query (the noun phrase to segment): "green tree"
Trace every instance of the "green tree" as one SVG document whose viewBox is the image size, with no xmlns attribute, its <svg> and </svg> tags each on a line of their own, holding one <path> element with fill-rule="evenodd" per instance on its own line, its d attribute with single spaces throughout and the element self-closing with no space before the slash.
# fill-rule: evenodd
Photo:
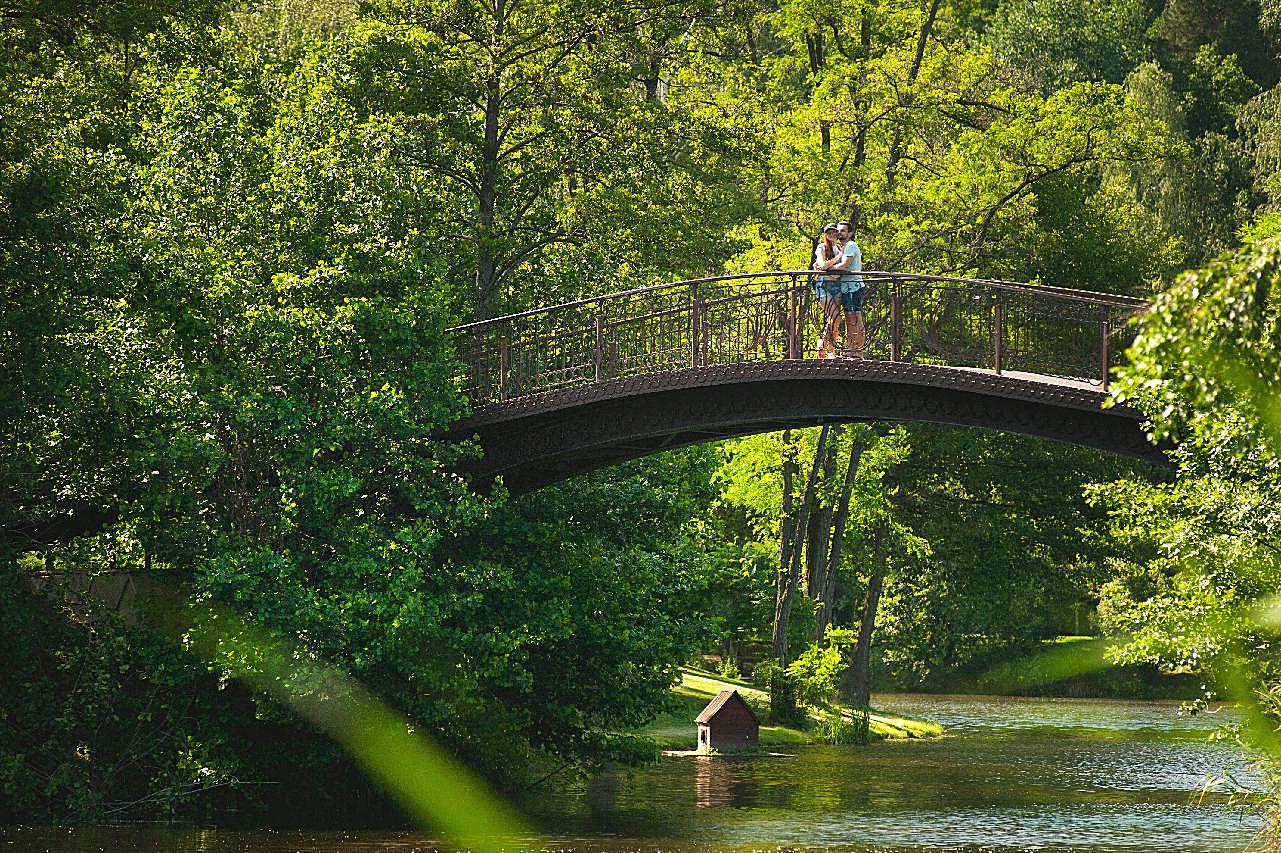
<svg viewBox="0 0 1281 853">
<path fill-rule="evenodd" d="M 846 218 L 853 222 L 866 261 L 881 268 L 947 272 L 975 271 L 1000 278 L 1021 273 L 1037 239 L 1037 191 L 1043 182 L 1054 180 L 1091 181 L 1105 165 L 1160 159 L 1168 143 L 1165 128 L 1127 103 L 1118 85 L 1083 81 L 1049 93 L 1010 70 L 965 28 L 966 10 L 941 3 L 883 2 L 844 6 L 830 15 L 803 5 L 786 5 L 772 21 L 778 34 L 792 39 L 791 66 L 780 61 L 768 68 L 786 94 L 775 98 L 772 154 L 757 177 L 778 221 L 758 238 L 765 244 L 750 255 L 754 262 L 762 253 L 792 265 L 808 265 L 808 242 L 826 219 Z M 835 46 L 802 82 L 794 77 L 802 61 L 800 40 L 821 32 Z"/>
<path fill-rule="evenodd" d="M 702 620 L 679 606 L 700 562 L 678 531 L 702 475 L 697 454 L 635 465 L 591 490 L 579 485 L 515 504 L 474 494 L 450 469 L 469 449 L 433 437 L 466 411 L 445 329 L 457 304 L 448 248 L 438 231 L 420 228 L 457 202 L 430 167 L 404 171 L 405 129 L 354 100 L 348 44 L 318 45 L 279 64 L 246 48 L 242 32 L 217 28 L 187 62 L 159 51 L 132 70 L 131 114 L 110 127 L 121 143 L 100 148 L 91 110 L 76 124 L 76 105 L 94 98 L 84 81 L 28 78 L 29 67 L 4 78 L 20 96 L 7 107 L 35 133 L 33 92 L 64 96 L 70 128 L 8 140 L 18 168 L 4 172 L 11 239 L 1 248 L 14 298 L 5 315 L 4 437 L 4 565 L 34 568 L 34 547 L 46 549 L 54 574 L 152 569 L 182 599 L 230 606 L 298 649 L 350 672 L 425 731 L 493 777 L 511 782 L 537 766 L 647 756 L 650 744 L 610 731 L 598 698 L 606 684 L 627 686 L 619 718 L 635 724 L 661 707 L 675 667 L 697 640 Z M 242 690 L 226 717 L 196 721 L 166 702 L 148 773 L 110 774 L 84 762 L 31 760 L 21 743 L 39 735 L 54 753 L 75 735 L 46 736 L 48 719 L 24 715 L 4 745 L 5 786 L 52 818 L 102 813 L 108 801 L 153 810 L 194 761 L 218 775 L 210 782 L 291 780 L 285 795 L 336 782 L 349 767 L 284 705 Z M 189 655 L 166 661 L 143 625 L 80 655 L 86 670 L 109 672 L 113 661 L 137 648 L 144 657 L 126 678 L 99 678 L 79 696 L 84 708 L 111 707 L 126 717 L 135 705 L 120 693 L 162 665 L 200 696 L 199 710 L 217 706 L 221 664 L 211 676 Z M 32 677 L 5 699 L 44 709 L 61 681 Z M 65 648 L 29 648 L 23 671 L 38 671 Z M 90 738 L 87 753 L 129 762 L 138 739 L 121 754 Z M 87 605 L 64 608 L 51 619 L 95 619 Z M 41 787 L 50 766 L 70 775 L 65 786 Z M 69 546 L 56 544 L 76 533 L 96 533 Z M 231 739 L 226 725 L 255 735 Z"/>
<path fill-rule="evenodd" d="M 742 199 L 731 165 L 747 151 L 702 114 L 679 109 L 675 100 L 657 97 L 664 57 L 677 33 L 688 31 L 705 10 L 658 4 L 603 7 L 579 2 L 528 5 L 510 2 L 458 4 L 384 2 L 372 6 L 376 22 L 362 30 L 356 50 L 361 108 L 405 130 L 404 162 L 427 171 L 446 186 L 453 202 L 433 224 L 442 236 L 469 248 L 450 272 L 455 278 L 470 277 L 470 313 L 477 319 L 573 296 L 657 267 L 667 273 L 706 270 L 706 245 L 719 241 Z M 562 281 L 560 292 L 547 286 L 578 268 L 578 280 Z M 649 209 L 658 221 L 636 222 L 635 211 Z"/>
<path fill-rule="evenodd" d="M 997 55 L 1036 78 L 1048 92 L 1081 81 L 1122 82 L 1131 69 L 1143 59 L 1148 49 L 1146 31 L 1153 22 L 1146 0 L 1117 0 L 1101 3 L 1078 0 L 1007 0 L 999 8 L 987 32 Z"/>
<path fill-rule="evenodd" d="M 1090 633 L 1097 589 L 1110 577 L 1105 565 L 1129 552 L 1111 541 L 1105 512 L 1088 505 L 1083 492 L 1087 484 L 1128 476 L 1141 483 L 1160 475 L 1144 466 L 1100 452 L 1014 434 L 920 424 L 910 427 L 914 453 L 898 470 L 899 495 L 894 508 L 903 522 L 932 544 L 930 552 L 910 561 L 910 568 L 894 575 L 887 589 L 879 662 L 885 675 L 897 686 L 942 688 L 999 660 L 1030 653 L 1044 640 L 1063 634 Z"/>
<path fill-rule="evenodd" d="M 1281 573 L 1277 535 L 1281 492 L 1277 461 L 1281 440 L 1281 360 L 1277 359 L 1278 283 L 1281 279 L 1281 244 L 1266 239 L 1181 277 L 1146 314 L 1115 393 L 1118 399 L 1141 408 L 1150 417 L 1154 436 L 1176 439 L 1179 476 L 1173 483 L 1152 485 L 1123 480 L 1097 488 L 1093 497 L 1111 513 L 1117 538 L 1133 547 L 1132 555 L 1117 563 L 1099 608 L 1104 625 L 1126 640 L 1115 655 L 1121 660 L 1153 662 L 1173 671 L 1205 673 L 1260 722 L 1245 735 L 1269 750 L 1274 789 L 1276 746 L 1270 736 L 1276 725 L 1278 665 L 1275 622 L 1270 614 Z"/>
<path fill-rule="evenodd" d="M 1235 56 L 1251 79 L 1260 87 L 1271 88 L 1281 79 L 1281 68 L 1276 59 L 1276 4 L 1270 0 L 1165 0 L 1154 29 L 1160 44 L 1170 59 L 1176 62 L 1193 60 L 1206 46 L 1213 45 L 1217 54 Z"/>
</svg>

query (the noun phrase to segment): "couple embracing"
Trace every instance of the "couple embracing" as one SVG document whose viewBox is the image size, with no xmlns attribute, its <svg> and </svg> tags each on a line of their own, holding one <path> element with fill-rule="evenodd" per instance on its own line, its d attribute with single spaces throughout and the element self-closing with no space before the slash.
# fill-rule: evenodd
<svg viewBox="0 0 1281 853">
<path fill-rule="evenodd" d="M 820 273 L 813 279 L 816 295 L 824 313 L 823 328 L 816 347 L 816 354 L 819 359 L 840 357 L 837 339 L 842 313 L 844 318 L 845 357 L 862 359 L 865 337 L 863 306 L 865 286 L 861 271 L 861 251 L 852 236 L 850 223 L 844 221 L 826 225 L 815 250 L 814 269 Z"/>
</svg>

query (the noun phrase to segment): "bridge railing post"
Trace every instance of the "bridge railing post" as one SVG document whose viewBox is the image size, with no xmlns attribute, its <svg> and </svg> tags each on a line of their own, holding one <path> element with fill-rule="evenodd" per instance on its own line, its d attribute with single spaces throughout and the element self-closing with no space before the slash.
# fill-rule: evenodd
<svg viewBox="0 0 1281 853">
<path fill-rule="evenodd" d="M 794 275 L 789 277 L 787 328 L 787 359 L 796 359 L 800 357 L 799 334 L 799 294 L 797 277 Z"/>
<path fill-rule="evenodd" d="M 891 283 L 891 324 L 890 361 L 895 362 L 902 361 L 902 340 L 903 334 L 902 311 L 902 289 L 900 280 L 894 279 Z"/>
<path fill-rule="evenodd" d="M 483 332 L 477 331 L 471 336 L 470 349 L 468 356 L 470 363 L 470 387 L 469 395 L 474 398 L 488 399 L 493 392 L 491 385 L 493 381 L 492 370 L 492 365 L 485 357 L 484 336 Z"/>
<path fill-rule="evenodd" d="M 1109 391 L 1110 355 L 1110 325 L 1107 306 L 1102 306 L 1101 310 L 1100 331 L 1100 369 L 1101 387 L 1104 392 Z"/>
<path fill-rule="evenodd" d="M 690 368 L 700 367 L 701 334 L 702 318 L 704 306 L 699 297 L 698 288 L 695 284 L 691 289 L 690 310 L 690 339 L 691 343 L 690 354 Z"/>
<path fill-rule="evenodd" d="M 597 305 L 594 321 L 595 328 L 594 343 L 594 382 L 602 381 L 604 374 L 604 323 L 600 307 Z"/>
<path fill-rule="evenodd" d="M 510 342 L 508 336 L 505 334 L 500 337 L 499 348 L 499 368 L 497 394 L 499 400 L 505 400 L 507 396 L 508 377 L 511 367 Z"/>
<path fill-rule="evenodd" d="M 994 321 L 994 371 L 999 375 L 1002 371 L 1003 343 L 1004 339 L 1004 306 L 998 292 L 995 300 Z"/>
</svg>

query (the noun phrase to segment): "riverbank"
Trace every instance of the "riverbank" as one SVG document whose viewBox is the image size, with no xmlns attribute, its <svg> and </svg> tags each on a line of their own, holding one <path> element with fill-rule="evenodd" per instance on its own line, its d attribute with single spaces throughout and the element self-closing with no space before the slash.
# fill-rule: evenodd
<svg viewBox="0 0 1281 853">
<path fill-rule="evenodd" d="M 681 680 L 672 690 L 673 702 L 676 709 L 659 717 L 638 732 L 655 739 L 662 748 L 686 750 L 696 748 L 696 727 L 694 721 L 698 714 L 722 689 L 733 689 L 738 691 L 763 721 L 767 720 L 769 701 L 768 694 L 747 682 L 684 667 Z M 870 716 L 869 733 L 873 740 L 939 737 L 943 734 L 943 727 L 935 723 L 880 712 L 873 709 Z M 805 729 L 763 723 L 759 729 L 761 747 L 802 745 L 820 742 L 814 732 L 823 719 L 813 713 L 809 717 L 810 725 Z M 846 713 L 851 713 L 851 709 L 837 706 Z"/>
<path fill-rule="evenodd" d="M 877 673 L 876 683 L 886 690 L 953 695 L 961 694 L 1147 700 L 1192 700 L 1204 695 L 1204 676 L 1191 674 L 1170 675 L 1151 665 L 1115 665 L 1107 655 L 1115 641 L 1101 636 L 1066 635 L 1042 641 L 1037 651 L 1014 660 L 997 658 L 976 662 L 965 669 L 934 674 L 927 683 L 897 683 L 886 673 Z"/>
</svg>

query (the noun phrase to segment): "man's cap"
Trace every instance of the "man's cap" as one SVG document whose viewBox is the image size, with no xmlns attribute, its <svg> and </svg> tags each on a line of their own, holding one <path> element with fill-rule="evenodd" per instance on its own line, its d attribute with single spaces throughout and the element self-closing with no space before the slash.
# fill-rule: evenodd
<svg viewBox="0 0 1281 853">
<path fill-rule="evenodd" d="M 823 231 L 824 233 L 828 231 L 837 231 L 838 229 L 836 223 L 829 223 L 823 227 Z"/>
</svg>

